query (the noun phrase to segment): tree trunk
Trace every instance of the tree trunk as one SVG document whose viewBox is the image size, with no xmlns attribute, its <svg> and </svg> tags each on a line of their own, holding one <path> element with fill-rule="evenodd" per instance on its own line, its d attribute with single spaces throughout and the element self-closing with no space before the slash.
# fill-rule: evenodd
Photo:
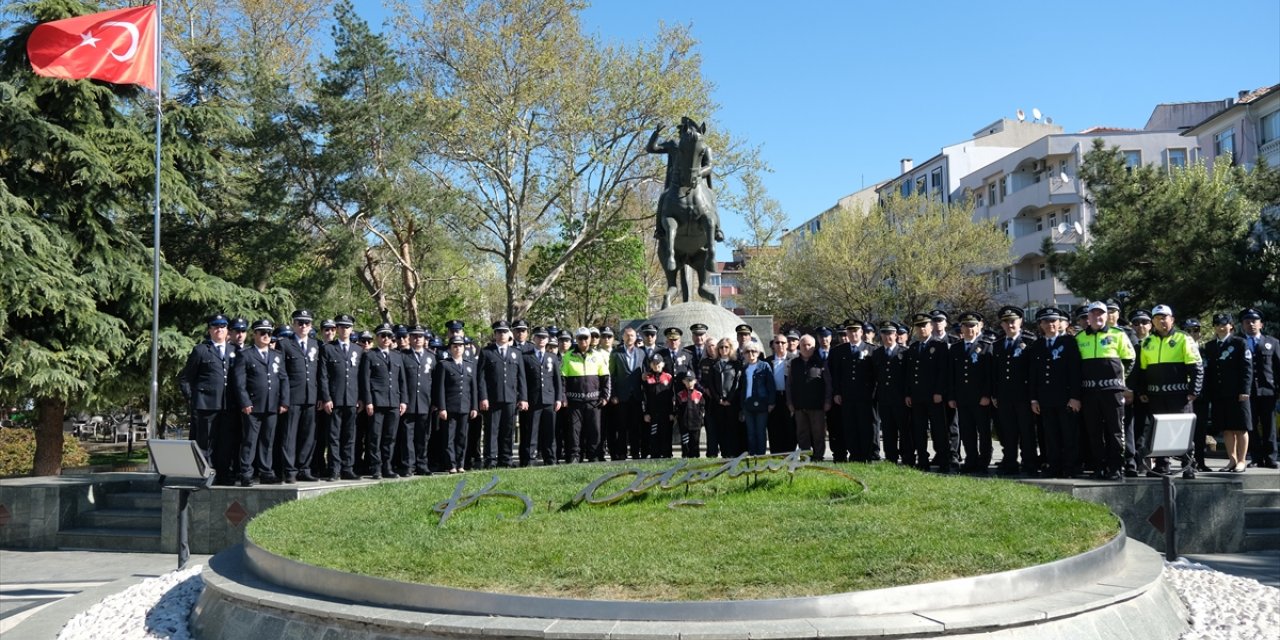
<svg viewBox="0 0 1280 640">
<path fill-rule="evenodd" d="M 39 398 L 37 402 L 38 421 L 36 428 L 36 448 L 33 467 L 33 476 L 45 476 L 60 475 L 64 440 L 63 426 L 67 405 L 66 400 L 59 398 Z"/>
</svg>

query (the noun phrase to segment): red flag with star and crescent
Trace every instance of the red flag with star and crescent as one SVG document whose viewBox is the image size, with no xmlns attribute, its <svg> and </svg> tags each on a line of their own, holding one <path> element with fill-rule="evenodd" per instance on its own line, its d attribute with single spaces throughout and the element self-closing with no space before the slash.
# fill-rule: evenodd
<svg viewBox="0 0 1280 640">
<path fill-rule="evenodd" d="M 40 24 L 32 32 L 27 43 L 27 52 L 35 73 L 42 76 L 69 79 L 91 78 L 119 84 L 136 84 L 155 90 L 156 6 L 148 5 L 98 13 Z"/>
</svg>

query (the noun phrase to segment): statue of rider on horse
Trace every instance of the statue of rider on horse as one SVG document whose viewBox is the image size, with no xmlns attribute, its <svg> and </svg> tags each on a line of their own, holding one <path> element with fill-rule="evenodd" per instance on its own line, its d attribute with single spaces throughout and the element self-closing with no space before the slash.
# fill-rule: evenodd
<svg viewBox="0 0 1280 640">
<path fill-rule="evenodd" d="M 657 143 L 661 128 L 654 131 L 646 148 L 649 153 L 667 154 L 668 160 L 664 188 L 658 202 L 656 235 L 659 242 L 658 255 L 666 275 L 668 287 L 662 308 L 670 307 L 676 295 L 681 295 L 684 302 L 690 301 L 692 290 L 689 275 L 690 268 L 697 275 L 697 294 L 709 303 L 718 304 L 718 291 L 708 283 L 708 275 L 715 272 L 714 242 L 724 240 L 719 224 L 711 178 L 712 152 L 705 140 L 706 123 L 699 124 L 685 116 L 678 126 L 678 139 Z"/>
</svg>

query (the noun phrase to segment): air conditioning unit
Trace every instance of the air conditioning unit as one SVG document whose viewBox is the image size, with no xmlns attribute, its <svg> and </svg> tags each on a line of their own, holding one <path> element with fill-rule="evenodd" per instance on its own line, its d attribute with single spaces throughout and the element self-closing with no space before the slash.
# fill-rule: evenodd
<svg viewBox="0 0 1280 640">
<path fill-rule="evenodd" d="M 1044 166 L 1043 161 L 1037 160 L 1033 165 L 1032 171 L 1037 173 L 1043 170 Z"/>
</svg>

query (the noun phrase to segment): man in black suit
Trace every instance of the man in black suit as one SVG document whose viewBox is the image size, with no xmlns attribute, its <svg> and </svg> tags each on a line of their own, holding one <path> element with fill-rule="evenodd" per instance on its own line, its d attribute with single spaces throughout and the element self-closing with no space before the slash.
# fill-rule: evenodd
<svg viewBox="0 0 1280 640">
<path fill-rule="evenodd" d="M 233 484 L 235 459 L 238 452 L 229 449 L 229 429 L 238 429 L 238 420 L 233 422 L 226 398 L 228 377 L 234 363 L 235 351 L 228 343 L 228 321 L 225 315 L 218 313 L 209 318 L 207 324 L 208 339 L 196 345 L 190 354 L 179 376 L 180 391 L 189 403 L 190 420 L 189 437 L 196 442 L 207 460 L 213 464 L 216 473 L 215 484 L 224 486 Z"/>
<path fill-rule="evenodd" d="M 962 470 L 968 473 L 987 474 L 992 455 L 990 402 L 992 381 L 992 361 L 990 345 L 980 339 L 984 317 L 976 312 L 965 312 L 958 317 L 961 330 L 961 340 L 951 346 L 949 355 L 951 364 L 948 405 L 957 412 L 960 435 L 964 450 L 964 463 Z"/>
<path fill-rule="evenodd" d="M 1017 306 L 1004 306 L 999 312 L 1003 334 L 995 340 L 992 346 L 993 372 L 992 403 L 996 410 L 998 437 L 1002 447 L 1002 460 L 998 469 L 1000 474 L 1011 475 L 1021 472 L 1027 475 L 1036 475 L 1039 469 L 1038 447 L 1034 419 L 1030 406 L 1029 386 L 1030 364 L 1030 349 L 1036 337 L 1022 330 L 1024 311 Z"/>
<path fill-rule="evenodd" d="M 458 332 L 449 337 L 447 357 L 439 359 L 436 380 L 436 405 L 439 409 L 438 417 L 445 442 L 445 456 L 449 473 L 457 473 L 463 470 L 467 460 L 474 457 L 467 452 L 469 422 L 478 415 L 478 389 L 475 362 L 465 357 L 466 338 Z"/>
<path fill-rule="evenodd" d="M 283 357 L 290 384 L 289 393 L 290 405 L 283 428 L 278 428 L 276 442 L 276 472 L 288 484 L 297 480 L 316 481 L 310 470 L 316 443 L 316 407 L 318 400 L 318 371 L 320 367 L 319 357 L 321 344 L 310 336 L 313 318 L 309 310 L 296 310 L 292 316 L 293 336 L 281 338 L 276 344 Z"/>
<path fill-rule="evenodd" d="M 1248 465 L 1274 469 L 1280 467 L 1277 457 L 1277 436 L 1275 426 L 1275 413 L 1277 398 L 1277 377 L 1280 373 L 1280 339 L 1262 334 L 1262 316 L 1257 309 L 1249 308 L 1241 311 L 1240 318 L 1244 329 L 1243 336 L 1252 354 L 1254 369 L 1250 399 L 1250 409 L 1253 433 L 1250 437 L 1250 449 L 1253 461 Z"/>
<path fill-rule="evenodd" d="M 549 333 L 547 328 L 539 326 L 533 329 L 529 350 L 523 354 L 523 365 L 527 391 L 527 410 L 520 412 L 520 439 L 519 466 L 529 466 L 539 459 L 545 465 L 555 464 L 557 460 L 556 441 L 556 414 L 564 404 L 564 392 L 559 359 L 557 355 L 548 351 Z"/>
<path fill-rule="evenodd" d="M 401 476 L 430 475 L 429 445 L 431 434 L 431 418 L 434 396 L 434 377 L 437 365 L 437 355 L 427 347 L 427 331 L 420 323 L 409 328 L 409 349 L 401 352 L 404 374 L 404 395 L 401 400 L 405 406 L 398 447 L 400 454 L 396 470 Z"/>
<path fill-rule="evenodd" d="M 289 411 L 290 395 L 289 382 L 282 355 L 278 351 L 270 349 L 272 322 L 261 318 L 252 324 L 253 343 L 241 351 L 232 370 L 229 385 L 234 394 L 235 406 L 241 413 L 241 442 L 239 456 L 239 483 L 242 488 L 252 486 L 255 473 L 263 484 L 274 484 L 281 480 L 273 473 L 273 447 L 278 414 Z"/>
<path fill-rule="evenodd" d="M 400 354 L 395 348 L 394 328 L 388 323 L 383 323 L 376 328 L 377 347 L 366 351 L 360 362 L 358 375 L 360 392 L 360 404 L 371 419 L 366 445 L 366 456 L 369 462 L 369 474 L 372 479 L 397 478 L 398 474 L 393 470 L 393 455 L 401 415 L 405 414 L 406 406 L 402 399 L 405 388 L 404 368 Z"/>
<path fill-rule="evenodd" d="M 875 440 L 873 402 L 875 383 L 875 370 L 871 357 L 873 349 L 863 338 L 863 324 L 860 320 L 848 319 L 843 324 L 846 341 L 832 348 L 827 360 L 826 375 L 827 394 L 832 404 L 840 407 L 841 427 L 843 436 L 840 440 L 848 449 L 850 462 L 868 462 L 879 457 L 879 443 Z"/>
<path fill-rule="evenodd" d="M 360 401 L 358 379 L 359 364 L 363 353 L 362 347 L 352 341 L 353 318 L 344 314 L 333 319 L 338 331 L 336 340 L 325 345 L 322 351 L 318 380 L 318 392 L 322 409 L 330 416 L 329 443 L 330 459 L 329 480 L 358 478 L 354 473 L 356 438 L 356 415 Z"/>
<path fill-rule="evenodd" d="M 486 468 L 515 466 L 513 460 L 514 430 L 517 411 L 528 410 L 526 386 L 521 352 L 511 344 L 511 333 L 508 323 L 502 319 L 492 324 L 493 342 L 481 349 L 478 367 L 479 409 L 485 416 L 485 435 L 484 452 Z"/>
<path fill-rule="evenodd" d="M 1047 466 L 1045 474 L 1049 477 L 1069 478 L 1080 473 L 1080 426 L 1082 361 L 1077 341 L 1072 337 L 1065 334 L 1066 316 L 1057 308 L 1044 308 L 1037 312 L 1036 317 L 1042 336 L 1032 347 L 1029 388 L 1032 412 L 1040 416 L 1043 425 L 1044 439 L 1042 451 Z"/>
<path fill-rule="evenodd" d="M 608 436 L 607 446 L 612 460 L 627 460 L 629 447 L 631 457 L 638 459 L 642 456 L 641 432 L 642 415 L 640 381 L 645 367 L 644 352 L 637 340 L 635 328 L 628 327 L 622 330 L 622 342 L 612 352 L 610 358 L 610 376 L 612 383 L 612 396 L 609 400 L 609 411 L 613 424 L 606 429 Z"/>
</svg>

